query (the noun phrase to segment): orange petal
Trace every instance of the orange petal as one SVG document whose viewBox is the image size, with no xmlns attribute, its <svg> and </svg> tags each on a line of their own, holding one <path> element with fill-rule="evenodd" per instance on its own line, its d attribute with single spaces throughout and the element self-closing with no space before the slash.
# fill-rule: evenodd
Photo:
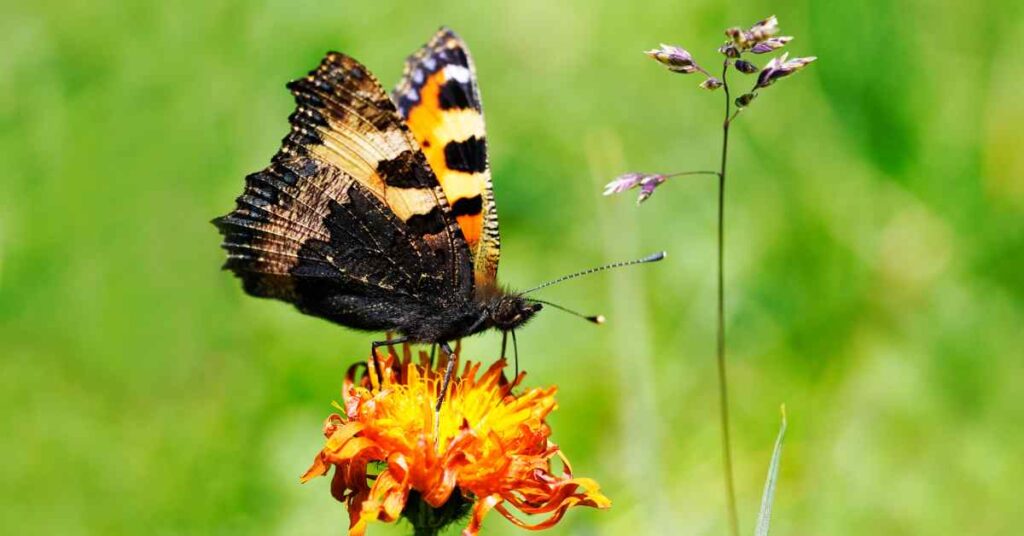
<svg viewBox="0 0 1024 536">
<path fill-rule="evenodd" d="M 329 436 L 324 450 L 328 450 L 332 452 L 336 452 L 350 439 L 366 427 L 363 423 L 355 421 L 351 421 L 339 427 L 335 427 Z M 331 416 L 341 419 L 336 414 Z M 327 428 L 327 424 L 325 424 L 325 432 Z M 328 421 L 332 420 L 329 417 Z"/>
<path fill-rule="evenodd" d="M 342 470 L 341 466 L 337 470 L 342 471 L 344 487 L 351 489 L 361 489 L 366 487 L 367 471 L 367 466 L 368 460 L 363 457 L 357 457 Z"/>
<path fill-rule="evenodd" d="M 331 465 L 325 461 L 322 453 L 318 453 L 315 458 L 311 466 L 300 478 L 300 483 L 304 483 L 316 477 L 321 476 L 327 473 Z"/>
<path fill-rule="evenodd" d="M 462 536 L 477 536 L 481 528 L 484 516 L 493 508 L 501 503 L 501 498 L 496 495 L 489 495 L 479 499 L 474 503 L 470 522 L 462 532 Z"/>
<path fill-rule="evenodd" d="M 423 501 L 436 508 L 443 506 L 448 500 L 455 488 L 457 481 L 457 474 L 455 470 L 445 468 L 440 479 L 438 479 L 430 489 L 423 491 Z"/>
<path fill-rule="evenodd" d="M 511 494 L 502 497 L 523 513 L 532 514 L 548 513 L 557 508 L 561 508 L 564 503 L 572 501 L 573 505 L 577 504 L 601 508 L 608 508 L 612 502 L 600 493 L 598 484 L 590 479 L 581 478 L 561 482 L 548 489 L 545 497 L 531 497 L 525 500 Z M 576 492 L 581 486 L 585 490 L 581 493 Z"/>
<path fill-rule="evenodd" d="M 328 455 L 331 461 L 347 461 L 366 450 L 376 448 L 375 442 L 369 438 L 361 437 L 355 437 L 346 442 L 342 448 L 335 453 Z"/>
<path fill-rule="evenodd" d="M 367 520 L 359 518 L 357 522 L 350 527 L 348 534 L 350 536 L 364 536 L 366 530 L 367 524 Z"/>
<path fill-rule="evenodd" d="M 359 492 L 364 491 L 365 485 L 361 488 L 350 488 L 345 480 L 345 474 L 342 467 L 336 467 L 334 475 L 332 479 L 330 488 L 331 494 L 337 501 L 351 505 L 353 496 Z"/>
<path fill-rule="evenodd" d="M 366 500 L 361 502 L 361 506 L 359 514 L 354 523 L 350 524 L 349 536 L 364 536 L 366 529 L 369 522 L 378 519 L 380 508 L 380 504 L 372 500 Z"/>
<path fill-rule="evenodd" d="M 573 495 L 564 499 L 557 504 L 550 504 L 548 508 L 536 509 L 532 512 L 524 511 L 528 513 L 535 513 L 550 512 L 554 508 L 552 515 L 541 522 L 531 525 L 524 522 L 510 513 L 502 504 L 496 505 L 495 509 L 511 522 L 522 528 L 535 531 L 550 528 L 560 521 L 568 509 L 574 506 L 591 506 L 599 508 L 606 508 L 610 506 L 610 501 L 597 491 L 595 496 L 588 495 Z"/>
<path fill-rule="evenodd" d="M 357 527 L 360 523 L 362 510 L 362 506 L 369 496 L 370 489 L 367 487 L 359 492 L 348 497 L 348 509 L 350 525 L 350 532 L 353 527 Z M 365 523 L 362 524 L 365 528 Z"/>
<path fill-rule="evenodd" d="M 370 494 L 374 502 L 379 504 L 377 518 L 386 522 L 392 522 L 399 517 L 407 499 L 408 487 L 394 478 L 390 471 L 386 470 L 379 473 Z"/>
</svg>

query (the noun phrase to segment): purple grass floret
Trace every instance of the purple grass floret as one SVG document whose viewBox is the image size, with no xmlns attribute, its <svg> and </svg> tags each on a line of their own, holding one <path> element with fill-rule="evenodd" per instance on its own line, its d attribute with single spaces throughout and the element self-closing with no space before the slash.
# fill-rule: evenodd
<svg viewBox="0 0 1024 536">
<path fill-rule="evenodd" d="M 646 51 L 644 53 L 665 66 L 671 71 L 682 74 L 691 74 L 697 72 L 705 72 L 694 60 L 691 54 L 686 50 L 681 47 L 662 43 L 659 48 Z"/>
<path fill-rule="evenodd" d="M 818 58 L 813 56 L 800 58 L 788 59 L 788 53 L 784 53 L 782 56 L 772 59 L 759 74 L 755 89 L 765 88 L 771 85 L 777 80 L 790 75 L 802 69 Z"/>
<path fill-rule="evenodd" d="M 751 52 L 755 54 L 762 54 L 771 52 L 784 46 L 794 38 L 790 36 L 781 36 L 767 39 L 754 45 L 751 49 Z"/>
</svg>

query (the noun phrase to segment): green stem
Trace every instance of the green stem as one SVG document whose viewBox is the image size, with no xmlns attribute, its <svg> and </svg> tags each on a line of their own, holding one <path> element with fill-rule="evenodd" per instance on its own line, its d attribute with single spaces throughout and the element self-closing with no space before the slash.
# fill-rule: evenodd
<svg viewBox="0 0 1024 536">
<path fill-rule="evenodd" d="M 444 528 L 468 515 L 472 503 L 463 497 L 461 491 L 455 489 L 445 504 L 438 507 L 433 507 L 424 501 L 421 494 L 415 490 L 410 492 L 402 515 L 411 523 L 413 530 L 413 536 L 438 536 Z"/>
<path fill-rule="evenodd" d="M 670 178 L 679 176 L 694 175 L 714 175 L 718 176 L 720 172 L 714 171 L 703 171 L 692 171 L 672 173 L 664 175 L 666 178 Z"/>
<path fill-rule="evenodd" d="M 732 102 L 726 76 L 728 71 L 729 62 L 727 58 L 723 63 L 722 80 L 725 97 L 725 118 L 723 122 L 723 137 L 720 168 L 718 176 L 717 247 L 717 365 L 722 441 L 723 466 L 729 522 L 732 536 L 739 536 L 739 529 L 734 487 L 729 420 L 728 395 L 725 353 L 724 287 L 724 218 L 726 170 L 729 129 L 731 121 L 731 108 Z"/>
</svg>

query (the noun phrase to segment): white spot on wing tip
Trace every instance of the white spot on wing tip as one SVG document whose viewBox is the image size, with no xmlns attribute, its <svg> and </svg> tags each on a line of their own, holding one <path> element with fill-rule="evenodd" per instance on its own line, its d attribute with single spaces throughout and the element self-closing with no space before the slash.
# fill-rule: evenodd
<svg viewBox="0 0 1024 536">
<path fill-rule="evenodd" d="M 470 78 L 470 72 L 466 67 L 457 65 L 447 65 L 444 70 L 447 79 L 453 79 L 461 83 L 468 83 Z"/>
</svg>

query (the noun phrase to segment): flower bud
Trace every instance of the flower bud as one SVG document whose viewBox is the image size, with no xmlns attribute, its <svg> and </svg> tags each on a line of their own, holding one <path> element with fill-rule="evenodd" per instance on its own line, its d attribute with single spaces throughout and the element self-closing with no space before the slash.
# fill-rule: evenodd
<svg viewBox="0 0 1024 536">
<path fill-rule="evenodd" d="M 725 56 L 729 58 L 739 58 L 741 53 L 732 42 L 728 42 L 719 47 L 718 51 Z"/>
<path fill-rule="evenodd" d="M 696 63 L 689 52 L 680 47 L 663 44 L 659 48 L 646 51 L 644 53 L 667 67 L 669 70 L 683 74 L 688 74 L 700 71 L 701 69 Z"/>
<path fill-rule="evenodd" d="M 747 34 L 737 27 L 732 27 L 725 30 L 725 35 L 730 38 L 730 39 L 737 49 L 741 51 L 749 47 L 748 37 Z"/>
<path fill-rule="evenodd" d="M 720 80 L 714 77 L 707 77 L 699 86 L 700 88 L 708 90 L 715 90 L 721 87 L 723 84 Z"/>
<path fill-rule="evenodd" d="M 745 74 L 751 74 L 759 71 L 757 66 L 747 61 L 741 59 L 735 61 L 734 65 L 737 70 Z"/>
<path fill-rule="evenodd" d="M 742 108 L 748 106 L 757 95 L 754 93 L 746 93 L 735 99 L 735 103 L 737 107 Z"/>
</svg>

